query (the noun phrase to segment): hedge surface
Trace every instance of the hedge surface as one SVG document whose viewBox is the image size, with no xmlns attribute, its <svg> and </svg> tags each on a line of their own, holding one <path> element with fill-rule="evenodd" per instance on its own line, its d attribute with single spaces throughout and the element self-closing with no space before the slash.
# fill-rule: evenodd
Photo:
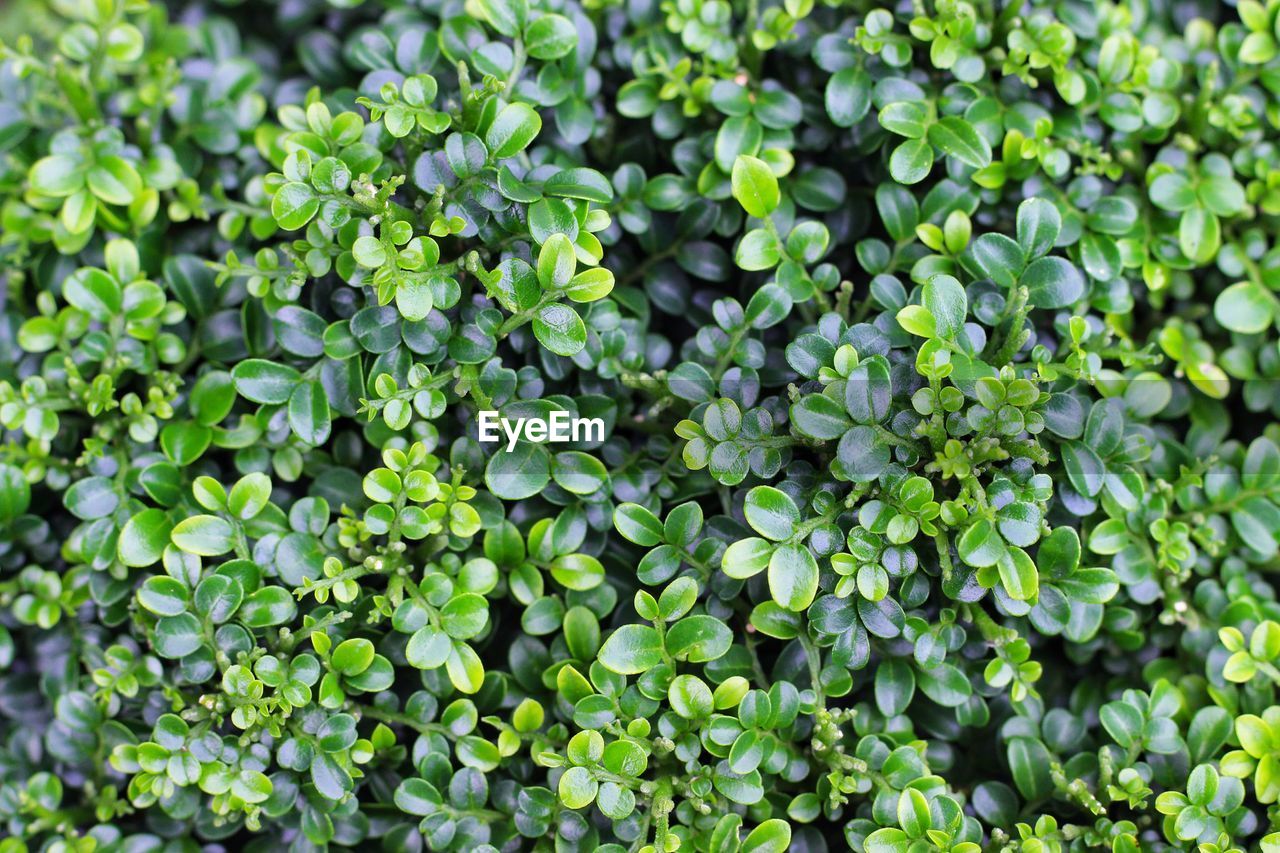
<svg viewBox="0 0 1280 853">
<path fill-rule="evenodd" d="M 1280 247 L 1280 1 L 903 0 L 882 8 L 866 0 L 20 0 L 0 18 L 0 425 L 0 852 L 336 849 L 922 853 L 926 851 L 1280 851 L 1280 611 L 1274 582 L 1280 566 Z M 561 413 L 602 422 L 604 434 L 561 443 L 479 441 L 481 411 L 516 421 Z"/>
</svg>

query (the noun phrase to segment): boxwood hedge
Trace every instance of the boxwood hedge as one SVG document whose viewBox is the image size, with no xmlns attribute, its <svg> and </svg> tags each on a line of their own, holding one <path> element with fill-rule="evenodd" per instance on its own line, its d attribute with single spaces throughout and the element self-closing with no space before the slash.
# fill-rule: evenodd
<svg viewBox="0 0 1280 853">
<path fill-rule="evenodd" d="M 1280 850 L 1280 425 L 1280 145 L 1280 0 L 889 0 L 17 0 L 0 20 L 0 731 L 0 852 L 316 849 L 622 851 L 1202 851 Z M 571 442 L 481 442 L 479 415 L 493 410 L 512 421 L 566 414 L 604 426 Z"/>
</svg>

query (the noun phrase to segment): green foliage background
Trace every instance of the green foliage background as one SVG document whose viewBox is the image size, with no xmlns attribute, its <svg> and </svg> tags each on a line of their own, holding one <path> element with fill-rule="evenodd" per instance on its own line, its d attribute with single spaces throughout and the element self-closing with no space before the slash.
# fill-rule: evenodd
<svg viewBox="0 0 1280 853">
<path fill-rule="evenodd" d="M 816 0 L 21 0 L 0 16 L 0 705 L 0 852 L 248 849 L 779 851 L 1280 851 L 1280 614 L 1274 579 L 1280 567 L 1280 248 L 1280 2 Z M 566 412 L 606 423 L 604 440 L 504 447 L 476 440 L 479 410 L 515 419 Z"/>
</svg>

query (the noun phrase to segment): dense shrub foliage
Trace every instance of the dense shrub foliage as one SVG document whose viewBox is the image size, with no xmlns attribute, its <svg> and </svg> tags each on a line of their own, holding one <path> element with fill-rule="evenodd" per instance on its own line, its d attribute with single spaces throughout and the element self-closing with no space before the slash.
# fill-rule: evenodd
<svg viewBox="0 0 1280 853">
<path fill-rule="evenodd" d="M 1280 610 L 1273 581 L 1280 566 L 1280 246 L 1280 0 L 1025 0 L 784 0 L 26 0 L 3 12 L 0 76 L 0 425 L 0 851 L 301 850 L 861 851 L 1280 850 Z M 603 421 L 605 434 L 564 443 L 479 441 L 480 411 L 514 420 L 560 413 Z"/>
</svg>

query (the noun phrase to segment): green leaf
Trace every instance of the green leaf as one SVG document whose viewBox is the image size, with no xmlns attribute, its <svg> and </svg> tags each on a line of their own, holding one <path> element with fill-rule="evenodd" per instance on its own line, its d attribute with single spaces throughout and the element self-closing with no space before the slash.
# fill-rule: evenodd
<svg viewBox="0 0 1280 853">
<path fill-rule="evenodd" d="M 1195 206 L 1185 211 L 1181 216 L 1179 230 L 1179 246 L 1186 257 L 1197 264 L 1207 264 L 1213 259 L 1221 245 L 1221 226 L 1218 216 L 1203 207 Z"/>
<path fill-rule="evenodd" d="M 720 769 L 713 773 L 712 781 L 716 790 L 731 801 L 743 805 L 752 805 L 764 798 L 764 792 L 761 777 L 759 771 L 754 771 L 744 774 L 737 774 L 725 769 Z"/>
<path fill-rule="evenodd" d="M 1015 547 L 1006 550 L 996 563 L 1002 584 L 1012 599 L 1021 601 L 1034 600 L 1038 591 L 1038 575 L 1034 561 L 1020 548 Z"/>
<path fill-rule="evenodd" d="M 242 520 L 248 520 L 257 516 L 270 500 L 272 484 L 270 478 L 259 472 L 249 474 L 242 478 L 233 486 L 228 495 L 227 506 L 230 513 Z"/>
<path fill-rule="evenodd" d="M 490 458 L 485 470 L 485 485 L 494 496 L 507 500 L 521 500 L 541 492 L 550 481 L 550 457 L 543 446 L 520 440 L 512 450 L 500 449 Z"/>
<path fill-rule="evenodd" d="M 744 511 L 748 524 L 757 532 L 774 541 L 784 541 L 790 539 L 800 521 L 800 511 L 790 496 L 780 490 L 767 486 L 757 486 L 747 493 Z"/>
<path fill-rule="evenodd" d="M 897 805 L 897 817 L 899 825 L 912 837 L 919 837 L 931 828 L 931 821 L 929 804 L 923 793 L 914 788 L 907 788 L 900 793 Z"/>
<path fill-rule="evenodd" d="M 1219 216 L 1228 217 L 1238 215 L 1246 205 L 1246 196 L 1244 188 L 1230 175 L 1208 174 L 1203 177 L 1196 189 L 1197 199 L 1207 210 Z"/>
<path fill-rule="evenodd" d="M 130 205 L 143 189 L 142 180 L 132 165 L 121 157 L 115 156 L 100 157 L 87 173 L 87 184 L 92 193 L 105 203 L 116 205 Z"/>
<path fill-rule="evenodd" d="M 74 483 L 63 496 L 63 502 L 67 509 L 79 519 L 89 521 L 106 517 L 112 514 L 120 503 L 120 497 L 111 480 L 101 476 L 91 476 Z M 19 480 L 25 487 L 25 479 Z"/>
<path fill-rule="evenodd" d="M 405 651 L 406 659 L 411 666 L 426 670 L 435 669 L 445 664 L 452 651 L 452 644 L 446 632 L 430 626 L 425 626 L 414 632 L 410 638 Z"/>
<path fill-rule="evenodd" d="M 795 428 L 805 435 L 813 438 L 826 440 L 837 439 L 853 425 L 842 404 L 823 394 L 808 394 L 792 406 L 790 415 Z"/>
<path fill-rule="evenodd" d="M 957 116 L 946 116 L 928 127 L 928 141 L 944 153 L 975 169 L 983 169 L 992 162 L 992 152 L 989 144 L 968 122 Z"/>
<path fill-rule="evenodd" d="M 163 267 L 165 282 L 173 291 L 186 309 L 197 319 L 206 317 L 214 308 L 218 297 L 218 293 L 213 272 L 200 258 L 193 255 L 178 255 L 165 259 Z"/>
<path fill-rule="evenodd" d="M 172 529 L 171 538 L 174 545 L 186 552 L 200 556 L 218 556 L 231 550 L 235 543 L 235 531 L 231 524 L 223 519 L 209 515 L 196 515 L 183 520 Z"/>
<path fill-rule="evenodd" d="M 863 843 L 864 853 L 906 853 L 910 848 L 910 841 L 905 833 L 900 829 L 892 827 L 886 827 L 877 830 L 869 835 Z"/>
<path fill-rule="evenodd" d="M 589 303 L 603 298 L 613 291 L 615 281 L 613 273 L 607 269 L 597 267 L 587 269 L 574 275 L 569 281 L 565 289 L 566 294 L 571 301 L 579 303 Z"/>
<path fill-rule="evenodd" d="M 896 146 L 890 157 L 889 167 L 891 176 L 900 184 L 911 185 L 918 183 L 928 176 L 932 168 L 934 160 L 934 149 L 925 139 L 910 139 Z"/>
<path fill-rule="evenodd" d="M 373 236 L 364 235 L 357 238 L 352 246 L 352 254 L 358 264 L 366 268 L 375 269 L 382 267 L 387 262 L 387 252 L 382 242 Z"/>
<path fill-rule="evenodd" d="M 1030 264 L 1022 275 L 1020 283 L 1028 288 L 1030 304 L 1035 307 L 1049 309 L 1066 307 L 1080 300 L 1085 294 L 1085 281 L 1079 270 L 1067 260 L 1058 257 L 1048 256 L 1039 259 Z"/>
<path fill-rule="evenodd" d="M 538 281 L 545 290 L 553 290 L 567 287 L 573 279 L 577 263 L 572 242 L 567 236 L 561 233 L 549 235 L 539 252 L 537 264 Z"/>
<path fill-rule="evenodd" d="M 736 159 L 743 154 L 753 156 L 758 153 L 763 139 L 763 129 L 760 124 L 754 117 L 747 115 L 729 117 L 720 127 L 716 134 L 715 147 L 715 160 L 718 167 L 725 173 L 731 173 L 735 166 Z"/>
<path fill-rule="evenodd" d="M 548 13 L 541 15 L 525 29 L 524 39 L 528 53 L 533 58 L 546 61 L 560 59 L 576 49 L 578 38 L 577 31 L 571 21 L 561 15 Z"/>
<path fill-rule="evenodd" d="M 778 265 L 782 257 L 781 248 L 775 235 L 764 229 L 757 229 L 747 232 L 737 246 L 735 253 L 735 261 L 740 268 L 750 271 L 770 269 Z"/>
<path fill-rule="evenodd" d="M 1240 61 L 1248 64 L 1261 65 L 1270 62 L 1277 54 L 1277 43 L 1269 32 L 1253 32 L 1246 36 L 1240 46 L 1239 55 Z"/>
<path fill-rule="evenodd" d="M 692 663 L 704 663 L 719 659 L 729 651 L 732 641 L 732 633 L 726 624 L 713 616 L 705 615 L 694 615 L 681 619 L 671 626 L 667 633 L 666 648 L 672 657 Z"/>
<path fill-rule="evenodd" d="M 742 206 L 748 215 L 760 219 L 767 218 L 778 206 L 780 197 L 777 180 L 768 165 L 758 158 L 747 155 L 739 155 L 734 162 L 732 170 L 731 181 L 733 196 Z"/>
<path fill-rule="evenodd" d="M 533 109 L 524 103 L 518 102 L 507 105 L 497 115 L 485 135 L 485 142 L 492 158 L 499 159 L 511 157 L 525 149 L 539 133 L 542 125 L 541 119 Z"/>
<path fill-rule="evenodd" d="M 1117 744 L 1126 749 L 1141 743 L 1144 721 L 1141 712 L 1125 702 L 1109 702 L 1100 709 L 1100 721 L 1107 732 Z"/>
<path fill-rule="evenodd" d="M 523 30 L 528 12 L 528 6 L 526 0 L 479 0 L 479 6 L 486 21 L 500 34 L 509 38 L 514 38 Z"/>
<path fill-rule="evenodd" d="M 745 579 L 754 576 L 768 567 L 775 548 L 773 544 L 763 539 L 753 537 L 737 541 L 728 547 L 722 557 L 721 568 L 730 578 Z"/>
<path fill-rule="evenodd" d="M 1006 747 L 1009 766 L 1016 786 L 1021 794 L 1029 800 L 1037 800 L 1048 796 L 1053 789 L 1053 782 L 1050 771 L 1053 758 L 1042 742 L 1037 739 L 1019 736 L 1010 739 Z"/>
<path fill-rule="evenodd" d="M 165 576 L 154 576 L 147 579 L 138 590 L 137 595 L 138 603 L 147 610 L 159 616 L 175 616 L 185 612 L 190 600 L 190 592 L 179 580 Z"/>
<path fill-rule="evenodd" d="M 576 355 L 586 345 L 587 337 L 586 327 L 578 313 L 569 306 L 553 302 L 539 310 L 533 321 L 533 331 L 539 343 L 552 353 L 566 357 Z"/>
<path fill-rule="evenodd" d="M 905 241 L 913 238 L 920 221 L 920 212 L 919 205 L 913 193 L 900 185 L 889 183 L 882 183 L 877 187 L 875 196 L 877 208 L 884 225 L 891 238 L 897 241 Z"/>
<path fill-rule="evenodd" d="M 908 663 L 896 658 L 891 658 L 881 662 L 876 671 L 875 678 L 875 697 L 877 706 L 882 714 L 891 717 L 902 713 L 909 707 L 916 688 L 916 682 L 913 669 Z"/>
<path fill-rule="evenodd" d="M 286 184 L 279 189 L 272 198 L 271 213 L 280 227 L 288 231 L 299 230 L 308 224 L 319 210 L 320 201 L 310 184 L 295 181 Z"/>
<path fill-rule="evenodd" d="M 1185 173 L 1174 171 L 1158 175 L 1150 185 L 1149 194 L 1152 201 L 1156 206 L 1164 210 L 1180 212 L 1186 210 L 1196 203 L 1195 191 L 1191 181 Z"/>
<path fill-rule="evenodd" d="M 1208 706 L 1197 711 L 1191 721 L 1187 734 L 1186 740 L 1193 764 L 1207 760 L 1218 753 L 1231 734 L 1233 719 L 1227 711 L 1216 706 Z"/>
<path fill-rule="evenodd" d="M 837 448 L 837 455 L 833 466 L 841 475 L 857 483 L 868 483 L 878 478 L 888 465 L 890 457 L 888 446 L 882 442 L 871 426 L 859 425 L 848 430 L 841 439 Z"/>
<path fill-rule="evenodd" d="M 918 669 L 917 674 L 917 684 L 921 691 L 934 702 L 945 707 L 956 707 L 966 702 L 972 694 L 972 686 L 963 672 L 952 664 L 942 663 L 930 669 Z"/>
<path fill-rule="evenodd" d="M 91 318 L 106 324 L 122 312 L 123 304 L 123 292 L 115 278 L 102 270 L 91 268 L 82 268 L 71 275 L 63 282 L 63 294 L 68 303 L 88 314 Z"/>
<path fill-rule="evenodd" d="M 161 432 L 160 441 L 161 447 L 167 457 L 178 466 L 189 466 L 202 456 L 208 448 L 212 439 L 212 432 L 208 427 L 189 423 L 173 423 L 166 426 Z"/>
<path fill-rule="evenodd" d="M 990 279 L 1001 288 L 1011 288 L 1016 284 L 1025 267 L 1025 250 L 1020 244 L 1002 234 L 990 233 L 980 236 L 972 242 L 968 251 L 974 265 L 982 275 Z"/>
<path fill-rule="evenodd" d="M 572 554 L 558 557 L 551 563 L 550 570 L 553 577 L 560 585 L 570 590 L 585 591 L 599 586 L 604 581 L 604 570 L 600 562 L 593 557 L 583 554 Z"/>
<path fill-rule="evenodd" d="M 1280 481 L 1280 448 L 1269 438 L 1259 437 L 1249 444 L 1241 471 L 1241 480 L 1247 489 L 1261 491 L 1272 490 Z"/>
<path fill-rule="evenodd" d="M 78 160 L 65 154 L 58 154 L 40 159 L 31 168 L 28 179 L 32 190 L 42 195 L 56 198 L 60 198 L 72 195 L 85 184 L 85 172 Z"/>
<path fill-rule="evenodd" d="M 1006 555 L 1007 551 L 1004 541 L 991 522 L 985 519 L 980 519 L 969 526 L 960 537 L 957 548 L 961 558 L 967 564 L 976 568 L 983 568 L 995 565 Z"/>
<path fill-rule="evenodd" d="M 967 299 L 964 289 L 954 277 L 947 275 L 937 275 L 930 279 L 923 288 L 922 302 L 934 319 L 935 334 L 942 337 L 955 338 L 962 334 L 967 313 Z"/>
<path fill-rule="evenodd" d="M 580 495 L 590 495 L 600 490 L 609 480 L 608 470 L 600 460 L 590 454 L 574 451 L 565 451 L 555 455 L 552 461 L 551 474 L 556 483 L 567 491 Z"/>
<path fill-rule="evenodd" d="M 865 424 L 876 424 L 888 417 L 892 402 L 892 383 L 888 364 L 882 358 L 873 358 L 863 362 L 850 372 L 845 387 L 845 409 L 854 421 Z"/>
<path fill-rule="evenodd" d="M 576 167 L 562 170 L 554 174 L 543 183 L 543 192 L 547 195 L 578 199 L 595 202 L 599 204 L 607 204 L 614 199 L 613 189 L 607 178 L 599 172 L 589 168 Z"/>
<path fill-rule="evenodd" d="M 713 697 L 710 688 L 697 676 L 686 674 L 675 677 L 669 686 L 667 695 L 670 706 L 677 715 L 686 719 L 703 719 L 709 717 L 713 709 Z"/>
<path fill-rule="evenodd" d="M 1232 526 L 1247 546 L 1262 555 L 1269 557 L 1275 555 L 1278 549 L 1277 537 L 1280 533 L 1280 509 L 1275 504 L 1260 496 L 1251 496 L 1243 500 L 1230 514 Z"/>
<path fill-rule="evenodd" d="M 764 329 L 772 327 L 786 319 L 793 305 L 793 298 L 784 288 L 774 284 L 769 284 L 762 287 L 753 294 L 747 305 L 745 317 L 753 329 Z"/>
<path fill-rule="evenodd" d="M 284 404 L 289 400 L 302 377 L 295 368 L 267 360 L 250 358 L 240 362 L 232 369 L 232 376 L 236 390 L 240 395 L 253 402 L 263 404 Z"/>
<path fill-rule="evenodd" d="M 618 628 L 606 639 L 597 656 L 600 663 L 608 669 L 621 675 L 634 675 L 647 671 L 663 661 L 664 649 L 661 637 L 655 629 L 643 625 L 629 624 Z"/>
<path fill-rule="evenodd" d="M 342 799 L 353 786 L 351 775 L 333 758 L 326 753 L 321 752 L 316 754 L 311 766 L 311 779 L 317 791 L 325 798 L 336 801 Z"/>
<path fill-rule="evenodd" d="M 475 694 L 483 684 L 484 672 L 483 664 L 472 648 L 467 644 L 455 641 L 445 665 L 447 674 L 455 688 L 464 693 Z"/>
<path fill-rule="evenodd" d="M 1214 316 L 1222 326 L 1232 331 L 1244 334 L 1256 334 L 1264 331 L 1275 322 L 1277 304 L 1276 297 L 1259 284 L 1252 282 L 1240 282 L 1230 286 L 1219 294 L 1214 304 Z"/>
<path fill-rule="evenodd" d="M 588 807 L 595 799 L 600 785 L 591 775 L 589 770 L 584 767 L 570 767 L 560 778 L 557 791 L 559 798 L 566 808 L 577 809 Z"/>
<path fill-rule="evenodd" d="M 132 567 L 144 567 L 152 565 L 160 559 L 165 547 L 169 544 L 173 525 L 164 511 L 150 507 L 129 518 L 121 532 L 117 545 L 117 556 L 124 565 Z"/>
<path fill-rule="evenodd" d="M 1102 461 L 1091 447 L 1081 442 L 1069 442 L 1061 447 L 1061 458 L 1071 484 L 1079 493 L 1091 497 L 1100 493 L 1105 483 L 1106 470 Z"/>
<path fill-rule="evenodd" d="M 792 833 L 790 825 L 784 820 L 773 818 L 762 822 L 751 831 L 742 843 L 741 853 L 783 853 L 789 849 L 791 845 Z"/>
<path fill-rule="evenodd" d="M 825 90 L 824 100 L 827 113 L 833 123 L 840 127 L 848 128 L 856 124 L 868 113 L 871 103 L 873 81 L 868 73 L 859 65 L 839 69 L 829 80 Z"/>
<path fill-rule="evenodd" d="M 528 221 L 530 233 L 537 242 L 545 242 L 554 234 L 561 234 L 572 240 L 576 238 L 580 232 L 580 227 L 577 219 L 567 203 L 559 199 L 552 199 L 543 198 L 528 207 Z"/>
<path fill-rule="evenodd" d="M 1269 754 L 1274 749 L 1276 744 L 1273 730 L 1267 722 L 1258 716 L 1250 714 L 1245 714 L 1235 717 L 1235 732 L 1242 749 L 1249 755 L 1255 758 L 1261 758 Z"/>
<path fill-rule="evenodd" d="M 243 588 L 238 581 L 225 575 L 213 575 L 204 579 L 196 589 L 194 600 L 196 612 L 217 626 L 229 620 L 242 603 L 244 596 Z"/>
<path fill-rule="evenodd" d="M 395 791 L 394 796 L 395 805 L 401 810 L 412 815 L 425 816 L 436 812 L 443 801 L 436 789 L 427 781 L 417 778 L 407 778 L 402 781 Z"/>
<path fill-rule="evenodd" d="M 322 446 L 330 436 L 331 416 L 328 396 L 320 382 L 315 380 L 299 382 L 289 397 L 288 410 L 288 423 L 293 434 L 306 444 L 312 446 Z"/>
<path fill-rule="evenodd" d="M 813 601 L 818 589 L 819 573 L 817 563 L 809 549 L 802 545 L 787 544 L 777 548 L 771 557 L 768 568 L 768 582 L 772 599 L 786 609 L 797 612 L 807 609 Z"/>
<path fill-rule="evenodd" d="M 644 507 L 634 503 L 623 503 L 616 506 L 614 513 L 614 524 L 623 537 L 632 542 L 643 547 L 652 547 L 662 541 L 664 536 L 664 527 L 660 520 L 650 511 Z"/>
<path fill-rule="evenodd" d="M 926 133 L 926 124 L 929 118 L 929 112 L 923 104 L 910 101 L 897 101 L 889 104 L 882 108 L 878 116 L 879 122 L 886 130 L 912 140 L 922 140 Z"/>
<path fill-rule="evenodd" d="M 636 804 L 635 796 L 631 790 L 616 782 L 606 781 L 600 785 L 596 800 L 598 806 L 604 815 L 613 820 L 622 820 L 628 817 L 634 812 Z"/>
<path fill-rule="evenodd" d="M 904 331 L 917 336 L 929 338 L 935 337 L 938 333 L 936 319 L 928 309 L 919 305 L 908 305 L 897 311 L 896 320 Z"/>
<path fill-rule="evenodd" d="M 1034 259 L 1047 253 L 1057 242 L 1062 226 L 1061 214 L 1051 202 L 1041 198 L 1031 198 L 1022 202 L 1018 208 L 1016 222 L 1017 241 L 1023 250 L 1025 259 Z"/>
<path fill-rule="evenodd" d="M 375 651 L 373 644 L 367 639 L 358 638 L 346 639 L 334 649 L 330 661 L 332 666 L 335 671 L 345 676 L 355 676 L 364 672 L 373 662 Z"/>
<path fill-rule="evenodd" d="M 1001 508 L 997 514 L 997 528 L 1003 538 L 1010 544 L 1025 548 L 1036 543 L 1040 538 L 1043 516 L 1038 506 L 1029 502 L 1016 501 Z"/>
<path fill-rule="evenodd" d="M 186 657 L 199 650 L 204 642 L 199 621 L 190 612 L 177 615 L 167 616 L 158 619 L 153 630 L 153 645 L 157 654 L 167 659 L 178 659 Z"/>
</svg>

